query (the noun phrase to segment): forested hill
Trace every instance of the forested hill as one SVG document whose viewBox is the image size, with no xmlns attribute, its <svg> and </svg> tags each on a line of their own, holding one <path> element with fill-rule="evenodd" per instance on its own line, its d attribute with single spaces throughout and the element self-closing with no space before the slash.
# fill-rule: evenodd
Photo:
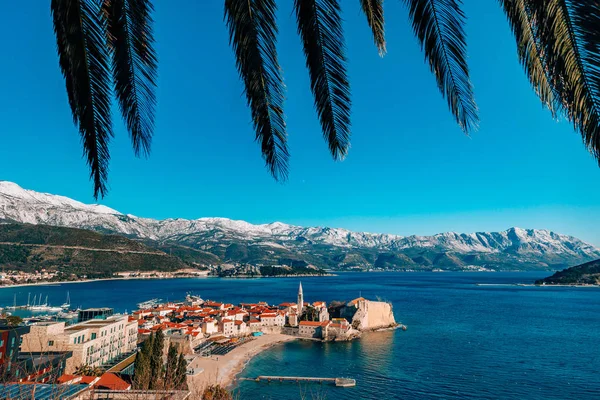
<svg viewBox="0 0 600 400">
<path fill-rule="evenodd" d="M 50 271 L 57 270 L 67 275 L 74 274 L 78 276 L 86 275 L 90 277 L 107 277 L 121 271 L 173 271 L 186 268 L 192 265 L 179 258 L 140 242 L 116 235 L 107 235 L 82 229 L 26 224 L 0 224 L 0 266 L 6 270 L 20 270 L 30 272 L 44 268 Z"/>
<path fill-rule="evenodd" d="M 557 272 L 551 276 L 537 281 L 534 283 L 541 285 L 543 284 L 548 285 L 558 284 L 569 285 L 600 285 L 600 260 L 596 260 L 591 262 L 565 269 Z"/>
</svg>

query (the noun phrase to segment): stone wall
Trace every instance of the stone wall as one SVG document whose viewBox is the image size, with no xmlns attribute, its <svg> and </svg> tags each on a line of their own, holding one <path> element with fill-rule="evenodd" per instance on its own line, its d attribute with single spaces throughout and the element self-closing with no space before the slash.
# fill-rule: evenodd
<svg viewBox="0 0 600 400">
<path fill-rule="evenodd" d="M 352 314 L 351 323 L 353 328 L 360 331 L 381 329 L 396 326 L 396 322 L 393 313 L 391 304 L 384 302 L 362 299 L 347 305 L 342 312 L 342 315 L 347 318 L 349 314 Z"/>
</svg>

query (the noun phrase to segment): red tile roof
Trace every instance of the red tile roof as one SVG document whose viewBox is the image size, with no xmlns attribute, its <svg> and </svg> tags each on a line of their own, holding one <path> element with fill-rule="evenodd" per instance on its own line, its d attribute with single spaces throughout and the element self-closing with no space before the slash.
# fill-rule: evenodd
<svg viewBox="0 0 600 400">
<path fill-rule="evenodd" d="M 131 384 L 125 381 L 116 375 L 112 373 L 104 373 L 96 383 L 94 386 L 98 388 L 102 388 L 110 390 L 127 390 L 131 388 Z"/>
<path fill-rule="evenodd" d="M 61 376 L 55 381 L 59 384 L 63 384 L 76 380 L 78 380 L 82 377 L 79 376 L 67 374 L 65 374 Z"/>
<path fill-rule="evenodd" d="M 329 321 L 325 321 L 321 322 L 315 321 L 300 321 L 299 325 L 304 326 L 319 326 L 323 327 L 328 325 L 331 322 Z"/>
<path fill-rule="evenodd" d="M 81 376 L 81 381 L 80 379 L 79 383 L 86 384 L 91 384 L 97 381 L 98 379 L 98 377 L 94 376 Z"/>
</svg>

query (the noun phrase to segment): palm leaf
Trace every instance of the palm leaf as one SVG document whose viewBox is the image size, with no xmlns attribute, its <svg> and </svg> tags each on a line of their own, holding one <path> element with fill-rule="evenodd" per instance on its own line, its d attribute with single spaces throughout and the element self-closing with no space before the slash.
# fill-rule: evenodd
<svg viewBox="0 0 600 400">
<path fill-rule="evenodd" d="M 276 46 L 276 40 L 277 28 L 275 18 L 276 5 L 274 0 L 225 0 L 225 19 L 229 30 L 230 42 L 235 53 L 237 67 L 241 78 L 244 82 L 247 102 L 251 110 L 253 124 L 256 131 L 256 140 L 261 143 L 263 157 L 270 172 L 278 181 L 287 179 L 289 154 L 287 147 L 287 135 L 283 112 L 284 92 L 284 85 L 277 57 Z"/>
<path fill-rule="evenodd" d="M 459 6 L 461 0 L 404 0 L 408 7 L 413 29 L 424 50 L 426 59 L 436 78 L 438 86 L 457 122 L 463 131 L 468 134 L 472 129 L 476 129 L 479 121 L 477 107 L 475 102 L 466 59 L 466 46 L 464 28 L 465 17 Z"/>
<path fill-rule="evenodd" d="M 548 75 L 548 69 L 546 65 L 546 61 L 540 47 L 538 35 L 538 30 L 532 20 L 531 11 L 527 4 L 527 0 L 500 0 L 501 5 L 506 14 L 512 30 L 517 42 L 517 51 L 520 62 L 524 68 L 529 80 L 535 91 L 545 106 L 551 111 L 553 116 L 556 116 L 556 109 L 558 106 L 554 92 L 554 88 Z"/>
<path fill-rule="evenodd" d="M 600 3 L 591 1 L 539 0 L 527 0 L 532 13 L 534 24 L 539 33 L 539 41 L 544 53 L 552 82 L 560 96 L 561 104 L 568 118 L 580 133 L 586 146 L 596 159 L 600 162 L 600 9 Z"/>
<path fill-rule="evenodd" d="M 350 110 L 351 104 L 349 83 L 346 73 L 346 59 L 339 5 L 337 0 L 295 0 L 294 5 L 297 19 L 298 31 L 302 39 L 306 62 L 310 77 L 311 87 L 315 100 L 315 107 L 319 116 L 324 136 L 328 143 L 330 151 L 334 159 L 343 159 L 347 154 L 350 142 Z"/>
<path fill-rule="evenodd" d="M 374 41 L 378 49 L 380 56 L 384 56 L 386 52 L 386 46 L 384 30 L 384 19 L 383 0 L 360 0 L 362 10 L 366 16 L 368 24 L 372 31 Z"/>
<path fill-rule="evenodd" d="M 107 175 L 110 156 L 108 145 L 113 134 L 112 130 L 110 108 L 110 73 L 108 63 L 108 54 L 105 40 L 106 36 L 106 27 L 100 15 L 99 4 L 90 0 L 52 0 L 51 9 L 56 37 L 60 68 L 65 79 L 72 115 L 82 137 L 84 155 L 90 168 L 90 176 L 94 184 L 94 197 L 104 197 L 107 191 Z"/>
<path fill-rule="evenodd" d="M 154 41 L 152 27 L 152 20 L 151 13 L 153 9 L 150 0 L 104 0 L 103 13 L 107 19 L 108 29 L 108 42 L 112 57 L 112 70 L 116 96 L 128 129 L 136 155 L 149 154 L 154 127 L 154 114 L 156 103 L 155 93 L 157 70 L 157 60 L 153 46 Z"/>
</svg>

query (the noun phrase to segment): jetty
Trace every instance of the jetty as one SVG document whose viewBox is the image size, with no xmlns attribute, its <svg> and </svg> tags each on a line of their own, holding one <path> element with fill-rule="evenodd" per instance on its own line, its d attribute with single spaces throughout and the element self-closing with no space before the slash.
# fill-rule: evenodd
<svg viewBox="0 0 600 400">
<path fill-rule="evenodd" d="M 253 381 L 260 382 L 292 382 L 296 383 L 300 382 L 317 383 L 334 383 L 338 387 L 352 387 L 356 385 L 356 380 L 351 378 L 338 378 L 316 377 L 287 376 L 266 376 L 262 375 L 255 378 L 239 378 L 239 380 Z"/>
</svg>

